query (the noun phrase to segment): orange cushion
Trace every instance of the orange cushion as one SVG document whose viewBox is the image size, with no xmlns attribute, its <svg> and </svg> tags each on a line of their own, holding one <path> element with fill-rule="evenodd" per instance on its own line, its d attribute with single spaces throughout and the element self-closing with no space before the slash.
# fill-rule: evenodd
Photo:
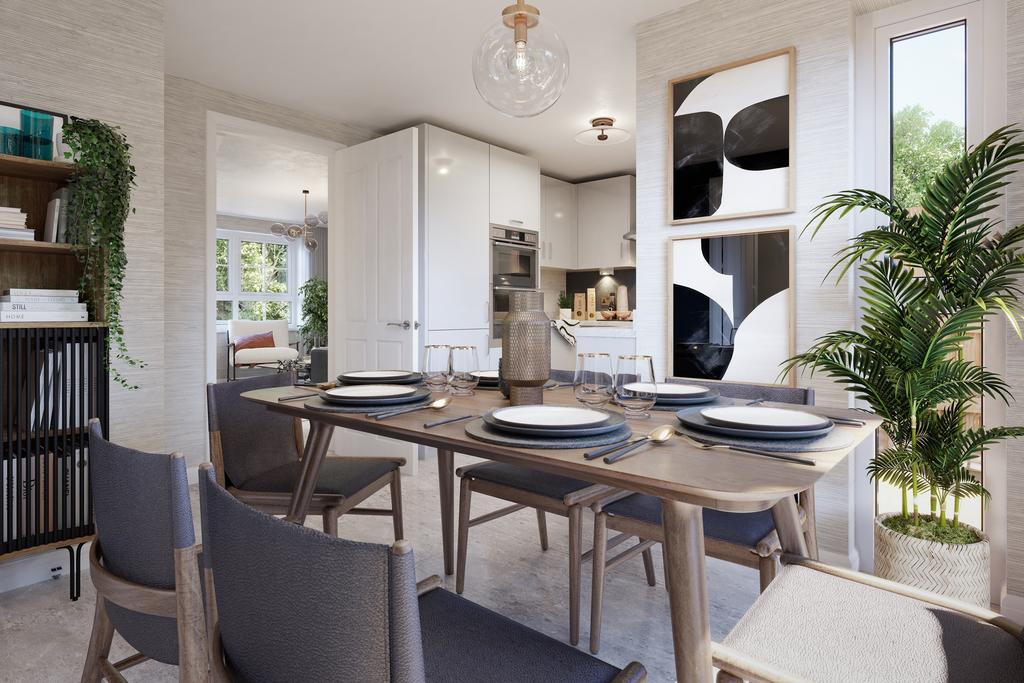
<svg viewBox="0 0 1024 683">
<path fill-rule="evenodd" d="M 275 347 L 274 337 L 272 331 L 249 335 L 238 338 L 235 342 L 235 351 L 246 349 L 263 348 L 271 348 Z"/>
</svg>

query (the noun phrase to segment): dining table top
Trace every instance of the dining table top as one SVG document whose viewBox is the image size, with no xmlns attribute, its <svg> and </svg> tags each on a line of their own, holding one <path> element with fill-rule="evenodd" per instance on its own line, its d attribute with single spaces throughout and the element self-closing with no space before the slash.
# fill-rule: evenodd
<svg viewBox="0 0 1024 683">
<path fill-rule="evenodd" d="M 848 409 L 770 403 L 766 405 L 862 421 L 863 425 L 836 424 L 835 429 L 849 432 L 850 445 L 833 450 L 799 454 L 814 460 L 814 465 L 801 464 L 734 450 L 700 448 L 677 436 L 664 443 L 647 446 L 632 456 L 607 465 L 602 459 L 584 460 L 585 448 L 545 449 L 503 445 L 479 441 L 466 433 L 467 420 L 425 429 L 425 422 L 464 415 L 480 416 L 493 409 L 509 405 L 499 391 L 478 389 L 471 396 L 453 396 L 450 404 L 440 411 L 427 409 L 379 420 L 358 413 L 324 412 L 303 405 L 319 393 L 310 389 L 309 396 L 285 401 L 279 399 L 302 394 L 298 387 L 287 386 L 245 392 L 242 397 L 263 404 L 272 411 L 372 434 L 522 466 L 659 497 L 727 511 L 749 512 L 767 509 L 783 497 L 805 491 L 835 467 L 862 442 L 871 437 L 882 420 L 876 416 Z M 674 411 L 651 411 L 651 418 L 626 420 L 637 437 L 662 424 L 680 426 Z M 545 405 L 576 405 L 572 387 L 562 387 L 544 391 Z M 619 411 L 618 406 L 608 405 L 607 410 Z"/>
</svg>

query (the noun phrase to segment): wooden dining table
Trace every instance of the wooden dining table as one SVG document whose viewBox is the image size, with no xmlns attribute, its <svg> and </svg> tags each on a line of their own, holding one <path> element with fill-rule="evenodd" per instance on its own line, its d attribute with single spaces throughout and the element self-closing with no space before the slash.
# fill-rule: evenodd
<svg viewBox="0 0 1024 683">
<path fill-rule="evenodd" d="M 499 392 L 478 389 L 474 395 L 457 397 L 442 411 L 425 410 L 380 420 L 360 414 L 319 411 L 305 406 L 305 398 L 279 402 L 279 398 L 299 394 L 293 386 L 246 392 L 242 397 L 265 405 L 269 410 L 310 421 L 300 477 L 293 492 L 286 520 L 303 523 L 335 427 L 368 433 L 437 449 L 444 565 L 446 575 L 454 572 L 454 452 L 508 463 L 658 497 L 662 503 L 666 568 L 677 681 L 710 683 L 713 675 L 711 640 L 705 564 L 702 507 L 734 512 L 753 512 L 771 509 L 783 552 L 801 556 L 808 555 L 795 495 L 813 486 L 867 438 L 871 437 L 881 421 L 876 417 L 852 410 L 785 405 L 792 409 L 863 421 L 861 426 L 836 425 L 850 434 L 851 444 L 838 450 L 799 454 L 816 462 L 811 466 L 728 449 L 701 449 L 681 438 L 645 448 L 633 456 L 611 464 L 583 458 L 584 449 L 538 449 L 489 444 L 467 435 L 464 421 L 426 429 L 423 423 L 449 416 L 478 415 L 507 404 Z M 679 425 L 673 412 L 654 411 L 650 419 L 632 419 L 628 422 L 637 435 L 662 424 Z M 546 404 L 574 405 L 571 387 L 544 391 Z"/>
</svg>

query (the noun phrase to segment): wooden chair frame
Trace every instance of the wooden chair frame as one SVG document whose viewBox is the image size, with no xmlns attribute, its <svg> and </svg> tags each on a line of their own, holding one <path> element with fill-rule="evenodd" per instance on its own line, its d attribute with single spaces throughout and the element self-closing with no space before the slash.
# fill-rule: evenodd
<svg viewBox="0 0 1024 683">
<path fill-rule="evenodd" d="M 541 549 L 545 552 L 549 547 L 545 513 L 549 512 L 569 519 L 570 643 L 575 646 L 579 643 L 580 620 L 580 586 L 584 554 L 582 550 L 582 519 L 583 509 L 616 492 L 613 488 L 603 485 L 591 485 L 570 494 L 560 500 L 508 486 L 475 478 L 473 474 L 474 469 L 488 463 L 480 463 L 457 469 L 457 474 L 461 480 L 457 544 L 456 593 L 462 594 L 465 582 L 469 528 L 527 508 L 532 508 L 536 511 Z M 475 518 L 470 518 L 470 509 L 473 491 L 479 493 L 511 502 L 511 505 Z"/>
<path fill-rule="evenodd" d="M 907 586 L 871 575 L 825 564 L 812 559 L 787 554 L 783 554 L 780 559 L 783 564 L 800 566 L 873 588 L 889 592 L 952 611 L 973 619 L 1002 629 L 1024 644 L 1024 627 L 995 612 L 966 603 L 951 600 L 938 594 Z M 787 683 L 798 679 L 765 663 L 755 660 L 723 644 L 712 643 L 713 664 L 721 670 L 717 677 L 718 683 L 735 683 L 741 681 L 752 683 Z"/>
<path fill-rule="evenodd" d="M 110 662 L 109 655 L 114 629 L 106 608 L 108 602 L 136 612 L 175 619 L 177 624 L 179 681 L 186 683 L 197 683 L 208 680 L 207 637 L 198 557 L 201 552 L 200 544 L 174 550 L 175 576 L 175 589 L 159 589 L 132 582 L 115 575 L 103 565 L 100 544 L 97 539 L 92 545 L 89 558 L 91 579 L 96 589 L 97 598 L 91 635 L 81 679 L 82 683 L 94 683 L 104 679 L 117 683 L 127 683 L 121 672 L 148 659 L 144 654 L 137 653 L 117 662 Z M 175 452 L 171 457 L 180 458 L 184 456 Z"/>
<path fill-rule="evenodd" d="M 314 494 L 309 505 L 309 512 L 322 515 L 324 532 L 336 537 L 338 533 L 338 520 L 343 514 L 385 516 L 392 516 L 395 540 L 404 538 L 404 527 L 401 486 L 401 467 L 407 463 L 402 457 L 345 456 L 346 460 L 380 461 L 395 462 L 400 466 L 375 480 L 352 496 L 328 494 Z M 257 510 L 274 515 L 288 514 L 292 493 L 284 492 L 266 492 L 243 490 L 226 484 L 224 461 L 220 431 L 211 431 L 209 435 L 211 459 L 217 482 L 234 496 Z M 359 508 L 355 507 L 385 486 L 390 486 L 392 508 Z M 302 421 L 296 418 L 293 422 L 293 430 L 297 452 L 301 460 L 304 452 Z"/>
<path fill-rule="evenodd" d="M 609 513 L 604 508 L 611 503 L 633 494 L 621 491 L 619 494 L 596 501 L 591 506 L 595 515 L 594 548 L 582 558 L 593 562 L 591 605 L 590 651 L 596 655 L 599 649 L 603 614 L 603 594 L 606 572 L 642 553 L 648 585 L 654 586 L 656 582 L 650 549 L 656 544 L 664 541 L 663 526 Z M 760 591 L 764 591 L 777 574 L 778 568 L 776 558 L 781 549 L 777 532 L 773 530 L 753 546 L 732 543 L 707 536 L 703 539 L 707 556 L 759 570 Z M 806 543 L 811 554 L 817 558 L 816 528 L 813 522 L 814 500 L 813 489 L 800 493 L 799 499 Z M 633 537 L 638 538 L 638 543 L 609 559 L 607 555 L 608 551 Z M 608 540 L 608 529 L 620 533 Z"/>
</svg>

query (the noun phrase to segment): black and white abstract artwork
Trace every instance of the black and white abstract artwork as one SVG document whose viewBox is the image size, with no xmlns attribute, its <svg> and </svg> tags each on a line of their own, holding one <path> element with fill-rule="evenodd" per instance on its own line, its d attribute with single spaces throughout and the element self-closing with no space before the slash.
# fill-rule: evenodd
<svg viewBox="0 0 1024 683">
<path fill-rule="evenodd" d="M 790 162 L 791 118 L 794 50 L 790 49 L 740 64 L 673 81 L 670 85 L 672 154 L 670 216 L 672 223 L 713 220 L 740 215 L 781 213 L 791 211 L 792 168 Z"/>
<path fill-rule="evenodd" d="M 778 383 L 781 363 L 793 354 L 792 321 L 791 227 L 760 232 L 672 240 L 672 376 L 760 383 Z"/>
</svg>

